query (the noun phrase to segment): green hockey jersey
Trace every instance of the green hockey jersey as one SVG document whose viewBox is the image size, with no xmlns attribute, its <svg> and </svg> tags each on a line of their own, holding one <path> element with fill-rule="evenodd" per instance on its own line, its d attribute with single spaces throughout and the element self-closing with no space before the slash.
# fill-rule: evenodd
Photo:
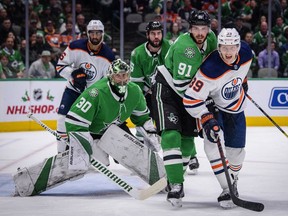
<svg viewBox="0 0 288 216">
<path fill-rule="evenodd" d="M 72 106 L 66 117 L 65 125 L 66 123 L 67 132 L 78 131 L 88 131 L 92 134 L 97 134 L 102 135 L 108 127 L 112 124 L 120 125 L 121 124 L 130 117 L 130 120 L 137 126 L 142 126 L 149 118 L 149 113 L 144 96 L 138 85 L 132 82 L 128 82 L 127 90 L 123 98 L 121 98 L 111 91 L 111 87 L 107 78 L 103 78 L 92 85 L 79 96 Z"/>
<path fill-rule="evenodd" d="M 182 96 L 188 87 L 191 80 L 193 78 L 204 59 L 208 55 L 217 48 L 217 40 L 215 34 L 211 31 L 207 34 L 207 38 L 204 44 L 202 49 L 200 50 L 197 45 L 191 37 L 189 32 L 179 36 L 176 40 L 171 46 L 165 58 L 165 65 L 168 70 L 171 74 L 173 78 L 174 87 Z"/>
<path fill-rule="evenodd" d="M 159 51 L 153 55 L 150 52 L 147 48 L 147 44 L 148 42 L 142 44 L 134 49 L 131 54 L 130 64 L 131 72 L 131 81 L 137 83 L 143 91 L 143 92 L 147 92 L 151 87 L 151 82 L 155 76 L 156 68 L 156 66 L 161 65 L 165 64 L 164 63 L 165 56 L 170 46 L 170 44 L 167 40 L 163 39 L 163 42 Z"/>
</svg>

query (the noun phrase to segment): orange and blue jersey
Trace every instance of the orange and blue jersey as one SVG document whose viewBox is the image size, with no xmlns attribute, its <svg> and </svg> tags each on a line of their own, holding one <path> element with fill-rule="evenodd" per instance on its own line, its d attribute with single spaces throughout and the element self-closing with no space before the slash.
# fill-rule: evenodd
<svg viewBox="0 0 288 216">
<path fill-rule="evenodd" d="M 219 52 L 215 50 L 208 56 L 200 67 L 193 79 L 190 86 L 186 91 L 184 95 L 183 102 L 186 109 L 194 118 L 199 118 L 204 114 L 209 112 L 205 104 L 206 99 L 209 97 L 213 99 L 217 107 L 224 112 L 231 113 L 239 113 L 243 111 L 246 106 L 246 99 L 244 89 L 241 87 L 247 74 L 251 64 L 253 56 L 252 51 L 246 42 L 241 42 L 241 47 L 236 60 L 233 64 L 229 65 L 224 62 L 220 56 Z"/>
<path fill-rule="evenodd" d="M 106 76 L 109 67 L 112 61 L 115 60 L 115 56 L 111 49 L 106 45 L 102 43 L 97 51 L 93 51 L 89 49 L 88 44 L 88 39 L 80 39 L 70 43 L 68 47 L 67 47 L 59 58 L 56 68 L 57 72 L 63 77 L 67 79 L 67 87 L 74 90 L 70 82 L 71 78 L 71 73 L 76 69 L 82 67 L 87 75 L 87 87 L 91 86 L 92 84 Z"/>
</svg>

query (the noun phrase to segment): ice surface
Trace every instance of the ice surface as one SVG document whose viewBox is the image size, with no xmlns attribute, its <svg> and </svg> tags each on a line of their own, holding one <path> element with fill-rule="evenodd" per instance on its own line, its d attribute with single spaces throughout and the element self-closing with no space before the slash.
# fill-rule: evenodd
<svg viewBox="0 0 288 216">
<path fill-rule="evenodd" d="M 183 207 L 178 209 L 173 208 L 166 200 L 166 194 L 161 193 L 143 201 L 135 200 L 120 189 L 104 176 L 98 173 L 89 173 L 83 178 L 75 181 L 71 181 L 45 192 L 40 195 L 32 197 L 13 197 L 14 185 L 12 178 L 18 167 L 29 166 L 41 161 L 46 157 L 56 154 L 56 142 L 54 137 L 47 131 L 35 132 L 0 133 L 0 216 L 7 216 L 59 216 L 88 216 L 93 215 L 106 216 L 166 216 L 171 215 L 182 216 L 234 216 L 267 215 L 288 216 L 288 139 L 275 127 L 247 127 L 247 135 L 246 158 L 239 178 L 238 189 L 242 199 L 261 202 L 265 205 L 264 211 L 260 213 L 250 211 L 239 207 L 228 210 L 221 209 L 216 201 L 221 190 L 214 176 L 204 153 L 201 139 L 197 137 L 196 142 L 200 166 L 198 175 L 187 175 L 184 182 L 185 196 L 183 200 Z M 120 165 L 115 164 L 112 159 L 110 168 L 135 187 L 144 188 L 146 184 Z M 281 127 L 287 132 L 288 127 Z"/>
</svg>

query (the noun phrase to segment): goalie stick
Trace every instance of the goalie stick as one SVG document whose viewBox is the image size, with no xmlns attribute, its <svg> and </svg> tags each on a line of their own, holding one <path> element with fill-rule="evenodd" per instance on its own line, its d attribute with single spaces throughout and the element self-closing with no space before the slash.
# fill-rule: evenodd
<svg viewBox="0 0 288 216">
<path fill-rule="evenodd" d="M 91 156 L 91 160 L 90 161 L 93 168 L 107 177 L 120 187 L 123 190 L 127 193 L 134 198 L 138 200 L 144 200 L 159 192 L 165 188 L 167 184 L 167 181 L 165 177 L 162 178 L 147 188 L 143 189 L 139 189 L 132 186 L 125 181 L 116 174 L 110 170 L 103 164 L 99 161 Z M 46 130 L 51 133 L 58 139 L 63 141 L 62 137 L 55 131 L 50 128 L 40 120 L 33 115 L 33 113 L 28 113 L 27 117 L 33 120 Z"/>
<path fill-rule="evenodd" d="M 224 169 L 225 175 L 228 185 L 231 197 L 232 200 L 234 204 L 240 207 L 254 211 L 260 212 L 263 211 L 264 207 L 265 206 L 261 203 L 244 200 L 241 199 L 234 194 L 233 186 L 232 185 L 225 159 L 224 153 L 220 140 L 220 138 L 217 139 L 217 144 L 221 159 Z"/>
</svg>

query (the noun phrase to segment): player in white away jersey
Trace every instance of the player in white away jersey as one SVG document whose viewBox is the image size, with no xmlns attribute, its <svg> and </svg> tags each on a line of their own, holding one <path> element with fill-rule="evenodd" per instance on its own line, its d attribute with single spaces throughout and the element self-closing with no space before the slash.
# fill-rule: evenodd
<svg viewBox="0 0 288 216">
<path fill-rule="evenodd" d="M 58 61 L 56 69 L 59 74 L 67 80 L 67 86 L 62 97 L 58 112 L 57 131 L 64 139 L 67 138 L 65 123 L 65 118 L 71 106 L 81 93 L 88 87 L 105 76 L 111 63 L 115 58 L 114 54 L 110 48 L 103 43 L 104 31 L 104 26 L 100 20 L 91 20 L 87 26 L 87 31 L 88 39 L 82 39 L 74 41 L 64 50 Z M 58 152 L 63 152 L 66 148 L 66 144 L 58 140 L 58 144 L 57 148 Z"/>
<path fill-rule="evenodd" d="M 247 43 L 240 41 L 239 33 L 233 28 L 223 28 L 218 36 L 217 50 L 210 54 L 200 67 L 192 81 L 190 86 L 186 91 L 183 100 L 184 105 L 186 109 L 193 117 L 201 119 L 203 130 L 205 152 L 215 175 L 223 191 L 218 198 L 219 205 L 224 208 L 229 208 L 234 206 L 230 194 L 222 163 L 216 143 L 219 137 L 225 151 L 228 162 L 235 195 L 238 196 L 237 185 L 238 175 L 245 157 L 245 151 L 246 125 L 245 116 L 243 111 L 246 105 L 246 98 L 245 93 L 248 89 L 247 80 L 247 74 L 251 64 L 253 56 L 252 51 Z M 207 108 L 205 102 L 208 97 L 213 99 L 219 111 L 216 113 L 211 113 Z"/>
</svg>

